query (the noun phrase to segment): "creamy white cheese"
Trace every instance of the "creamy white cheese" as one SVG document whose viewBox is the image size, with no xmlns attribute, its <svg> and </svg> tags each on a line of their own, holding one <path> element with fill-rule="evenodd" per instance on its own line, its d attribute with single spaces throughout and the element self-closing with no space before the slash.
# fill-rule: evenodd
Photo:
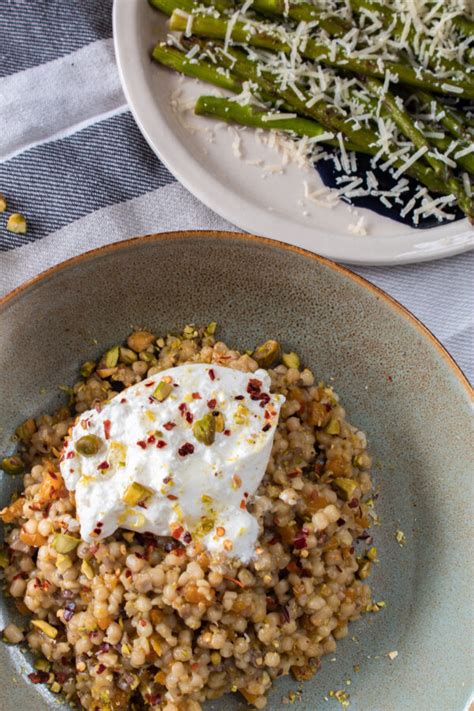
<svg viewBox="0 0 474 711">
<path fill-rule="evenodd" d="M 252 558 L 258 533 L 258 522 L 247 510 L 247 505 L 262 480 L 269 458 L 283 396 L 269 393 L 270 379 L 265 370 L 247 373 L 216 365 L 190 364 L 163 371 L 123 391 L 100 410 L 90 410 L 81 415 L 73 428 L 62 457 L 61 472 L 68 490 L 75 490 L 77 514 L 81 525 L 81 537 L 87 541 L 95 541 L 111 535 L 118 527 L 165 536 L 172 536 L 186 545 L 200 541 L 211 553 L 237 557 L 246 562 Z M 197 421 L 211 413 L 222 413 L 213 444 L 205 444 L 196 438 L 193 428 Z M 89 457 L 77 452 L 77 441 L 88 435 L 99 437 L 99 450 Z M 152 395 L 161 381 L 172 385 L 171 393 L 161 402 Z M 145 487 L 143 500 L 133 505 L 125 503 L 132 484 L 138 492 Z"/>
</svg>

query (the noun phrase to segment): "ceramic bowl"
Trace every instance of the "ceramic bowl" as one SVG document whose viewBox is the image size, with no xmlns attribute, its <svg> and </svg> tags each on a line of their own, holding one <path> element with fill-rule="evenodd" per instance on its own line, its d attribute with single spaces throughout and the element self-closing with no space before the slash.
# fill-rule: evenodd
<svg viewBox="0 0 474 711">
<path fill-rule="evenodd" d="M 59 386 L 76 381 L 78 365 L 126 336 L 132 326 L 144 326 L 163 334 L 187 323 L 219 322 L 219 333 L 228 344 L 244 349 L 271 336 L 281 340 L 285 348 L 298 351 L 318 377 L 334 384 L 347 409 L 350 420 L 368 433 L 376 484 L 380 491 L 377 508 L 382 524 L 373 530 L 380 560 L 371 579 L 375 600 L 386 602 L 383 610 L 352 625 L 349 637 L 338 644 L 337 654 L 324 658 L 321 669 L 304 688 L 294 708 L 303 711 L 341 709 L 329 690 L 345 689 L 350 695 L 350 711 L 463 711 L 468 705 L 473 680 L 471 658 L 473 575 L 468 563 L 472 558 L 472 443 L 471 392 L 464 376 L 433 336 L 398 304 L 359 277 L 311 253 L 273 241 L 230 233 L 188 232 L 149 236 L 101 248 L 59 265 L 7 296 L 0 305 L 0 451 L 11 452 L 11 432 L 31 413 L 39 414 L 57 407 L 65 397 Z M 25 679 L 31 663 L 16 647 L 0 646 L 0 707 L 4 710 L 61 708 L 57 698 Z M 283 678 L 274 687 L 267 707 L 273 711 L 284 708 L 282 696 L 301 685 Z M 1 482 L 1 505 L 5 505 L 20 479 L 4 476 Z M 245 707 L 233 694 L 208 707 L 224 711 Z M 0 628 L 15 616 L 13 607 L 5 597 L 1 603 Z M 397 530 L 405 532 L 406 545 L 401 547 L 395 537 Z"/>
</svg>

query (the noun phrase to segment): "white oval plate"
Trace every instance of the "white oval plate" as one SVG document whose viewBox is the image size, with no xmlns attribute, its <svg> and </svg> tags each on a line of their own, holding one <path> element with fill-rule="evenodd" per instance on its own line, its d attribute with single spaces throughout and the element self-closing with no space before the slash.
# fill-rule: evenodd
<svg viewBox="0 0 474 711">
<path fill-rule="evenodd" d="M 138 126 L 151 147 L 177 179 L 198 198 L 217 213 L 244 230 L 284 241 L 313 251 L 330 258 L 354 264 L 383 265 L 425 261 L 461 253 L 474 247 L 474 229 L 464 220 L 425 230 L 411 228 L 366 209 L 354 209 L 341 202 L 334 209 L 318 206 L 304 197 L 304 180 L 314 189 L 324 186 L 316 171 L 299 168 L 292 162 L 283 167 L 281 172 L 273 172 L 282 165 L 282 153 L 259 142 L 259 136 L 251 129 L 229 128 L 212 120 L 177 111 L 173 104 L 192 99 L 203 93 L 216 93 L 216 89 L 191 79 L 184 79 L 151 61 L 150 52 L 156 42 L 166 36 L 166 17 L 149 6 L 146 0 L 115 0 L 113 13 L 115 52 L 124 92 Z M 352 234 L 350 228 L 364 214 L 368 235 Z M 242 160 L 233 155 L 239 143 Z"/>
</svg>

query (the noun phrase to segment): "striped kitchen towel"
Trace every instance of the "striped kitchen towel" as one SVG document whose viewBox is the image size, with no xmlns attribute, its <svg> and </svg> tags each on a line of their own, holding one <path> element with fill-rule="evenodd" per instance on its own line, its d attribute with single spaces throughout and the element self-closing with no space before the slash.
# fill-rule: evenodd
<svg viewBox="0 0 474 711">
<path fill-rule="evenodd" d="M 23 212 L 30 226 L 26 235 L 15 235 L 6 231 L 6 213 L 0 215 L 0 296 L 30 277 L 56 263 L 88 249 L 139 234 L 177 229 L 236 229 L 199 202 L 177 182 L 146 144 L 126 106 L 115 65 L 112 38 L 112 0 L 1 0 L 0 5 L 0 192 L 7 197 L 9 210 Z M 356 270 L 400 300 L 434 331 L 472 379 L 474 375 L 474 290 L 472 286 L 474 252 L 439 262 L 390 268 L 360 268 Z"/>
</svg>

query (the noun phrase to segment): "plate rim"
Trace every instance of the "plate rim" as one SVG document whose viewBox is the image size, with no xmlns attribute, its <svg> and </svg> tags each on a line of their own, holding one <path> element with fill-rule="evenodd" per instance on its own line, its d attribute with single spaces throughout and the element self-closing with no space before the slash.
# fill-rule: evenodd
<svg viewBox="0 0 474 711">
<path fill-rule="evenodd" d="M 112 17 L 114 50 L 121 84 L 129 108 L 139 129 L 150 147 L 176 179 L 190 192 L 205 205 L 226 220 L 249 233 L 266 233 L 271 220 L 277 220 L 274 238 L 300 246 L 302 241 L 292 235 L 312 232 L 313 238 L 318 234 L 318 227 L 298 225 L 283 216 L 269 215 L 265 208 L 243 199 L 214 176 L 180 144 L 160 110 L 151 117 L 139 109 L 140 100 L 143 96 L 135 81 L 130 81 L 130 52 L 127 44 L 130 21 L 141 0 L 114 0 Z M 342 245 L 336 243 L 329 233 L 329 238 L 319 231 L 317 251 L 326 257 L 349 264 L 371 266 L 395 265 L 424 262 L 456 255 L 474 249 L 474 229 L 464 220 L 458 235 L 443 236 L 431 241 L 425 238 L 430 229 L 394 237 L 378 238 L 373 234 L 359 239 L 354 235 L 347 235 L 347 240 L 354 240 L 354 250 L 349 255 L 345 247 L 346 240 L 340 238 Z M 383 252 L 376 253 L 377 239 L 384 239 Z M 417 246 L 430 242 L 430 250 L 420 250 Z M 158 144 L 153 136 L 154 130 L 159 132 L 162 138 Z M 455 243 L 445 242 L 451 238 Z M 237 202 L 239 209 L 234 208 Z"/>
<path fill-rule="evenodd" d="M 181 230 L 147 234 L 132 237 L 95 248 L 74 256 L 58 263 L 27 280 L 0 298 L 0 314 L 6 306 L 24 293 L 58 273 L 85 262 L 142 244 L 194 238 L 206 238 L 212 240 L 234 240 L 251 243 L 283 251 L 294 253 L 309 259 L 337 273 L 373 294 L 377 299 L 381 299 L 391 310 L 400 316 L 434 347 L 452 372 L 470 400 L 474 405 L 474 388 L 461 368 L 449 352 L 427 326 L 407 308 L 388 293 L 365 278 L 328 258 L 301 247 L 275 239 L 247 233 L 219 230 Z"/>
</svg>

